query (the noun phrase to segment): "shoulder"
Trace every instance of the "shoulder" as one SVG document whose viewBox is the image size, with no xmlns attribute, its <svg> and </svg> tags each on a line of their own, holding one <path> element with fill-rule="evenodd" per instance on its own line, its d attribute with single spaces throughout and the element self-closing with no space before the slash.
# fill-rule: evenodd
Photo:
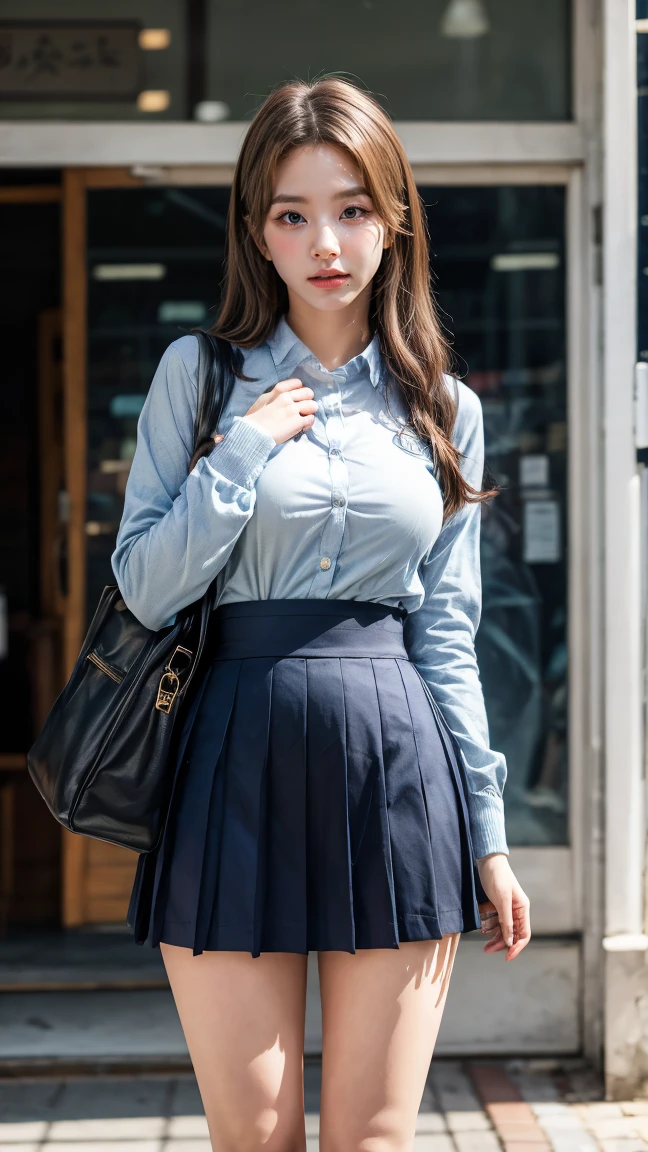
<svg viewBox="0 0 648 1152">
<path fill-rule="evenodd" d="M 482 408 L 481 401 L 477 393 L 462 380 L 447 373 L 443 375 L 445 383 L 457 406 L 457 421 L 468 421 L 479 422 L 482 418 Z"/>
<path fill-rule="evenodd" d="M 481 487 L 484 462 L 484 430 L 482 405 L 479 396 L 463 381 L 446 374 L 445 378 L 457 405 L 455 422 L 453 427 L 452 440 L 460 454 L 460 468 L 468 483 L 475 487 Z"/>
<path fill-rule="evenodd" d="M 460 447 L 483 437 L 483 413 L 481 401 L 477 393 L 463 381 L 449 374 L 444 374 L 444 379 L 456 405 L 456 415 L 453 430 L 453 440 Z"/>
<path fill-rule="evenodd" d="M 166 362 L 167 372 L 185 375 L 197 391 L 198 384 L 198 375 L 200 351 L 200 346 L 198 336 L 194 334 L 188 334 L 173 341 L 167 348 L 162 358 L 162 362 Z M 254 349 L 244 349 L 233 343 L 231 347 L 241 354 L 244 374 L 254 374 L 254 370 L 262 370 L 267 367 L 267 359 L 270 352 L 265 343 Z"/>
<path fill-rule="evenodd" d="M 172 377 L 176 375 L 185 376 L 197 390 L 199 354 L 199 344 L 198 337 L 193 334 L 188 334 L 177 339 L 167 346 L 161 360 L 161 366 L 164 365 L 167 375 Z"/>
</svg>

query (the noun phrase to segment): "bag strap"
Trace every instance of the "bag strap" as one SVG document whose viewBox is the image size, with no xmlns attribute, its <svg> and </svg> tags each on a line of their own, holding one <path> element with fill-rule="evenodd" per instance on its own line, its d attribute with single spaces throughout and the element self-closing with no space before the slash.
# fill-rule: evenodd
<svg viewBox="0 0 648 1152">
<path fill-rule="evenodd" d="M 214 447 L 213 438 L 235 382 L 236 373 L 240 368 L 241 357 L 238 349 L 233 349 L 229 341 L 196 328 L 192 333 L 197 336 L 199 345 L 198 376 L 198 398 L 193 433 L 193 453 L 188 466 L 189 473 L 201 457 L 210 453 Z M 198 608 L 200 612 L 200 622 L 195 667 L 200 659 L 205 644 L 208 627 L 217 596 L 217 577 L 215 577 L 198 603 L 186 606 L 181 612 L 191 616 Z"/>
<path fill-rule="evenodd" d="M 198 399 L 193 431 L 193 452 L 187 471 L 192 470 L 199 459 L 213 450 L 214 444 L 213 438 L 232 391 L 239 366 L 240 352 L 224 339 L 199 329 L 194 329 L 193 333 L 198 338 L 199 346 L 198 381 Z"/>
</svg>

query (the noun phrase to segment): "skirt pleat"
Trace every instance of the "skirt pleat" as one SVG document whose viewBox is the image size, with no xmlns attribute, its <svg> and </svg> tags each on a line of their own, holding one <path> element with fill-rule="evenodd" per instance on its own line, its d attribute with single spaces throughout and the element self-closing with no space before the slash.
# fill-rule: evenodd
<svg viewBox="0 0 648 1152">
<path fill-rule="evenodd" d="M 308 887 L 307 864 L 308 859 L 307 798 L 307 703 L 306 662 L 303 658 L 277 661 L 274 671 L 267 781 L 266 857 L 267 861 L 264 930 L 268 950 L 278 950 L 283 939 L 290 945 L 288 951 L 304 952 L 308 950 Z"/>
<path fill-rule="evenodd" d="M 263 912 L 265 815 L 265 774 L 272 693 L 273 663 L 269 658 L 243 660 L 227 749 L 227 769 L 225 782 L 222 827 L 218 840 L 220 863 L 213 920 L 218 948 L 244 950 L 257 954 L 257 944 Z M 244 924 L 244 937 L 240 930 Z"/>
<path fill-rule="evenodd" d="M 353 894 L 357 920 L 357 940 L 367 941 L 367 947 L 398 947 L 398 939 L 392 878 L 390 829 L 385 788 L 385 769 L 381 714 L 375 667 L 383 661 L 367 658 L 342 661 L 347 713 L 349 772 L 349 793 Z"/>
<path fill-rule="evenodd" d="M 398 947 L 403 940 L 438 939 L 445 933 L 478 929 L 478 902 L 485 899 L 473 858 L 461 754 L 423 678 L 403 649 L 401 610 L 369 602 L 309 600 L 232 603 L 217 608 L 208 663 L 182 729 L 165 832 L 156 851 L 140 856 L 128 914 L 136 942 L 190 947 L 195 955 L 211 950 L 299 952 Z"/>
<path fill-rule="evenodd" d="M 308 706 L 307 715 L 307 773 L 308 901 L 309 939 L 328 939 L 333 949 L 344 949 L 354 937 L 351 861 L 351 834 L 349 824 L 348 798 L 351 748 L 347 746 L 348 734 L 346 716 L 347 705 L 339 658 L 324 658 L 306 661 Z"/>
</svg>

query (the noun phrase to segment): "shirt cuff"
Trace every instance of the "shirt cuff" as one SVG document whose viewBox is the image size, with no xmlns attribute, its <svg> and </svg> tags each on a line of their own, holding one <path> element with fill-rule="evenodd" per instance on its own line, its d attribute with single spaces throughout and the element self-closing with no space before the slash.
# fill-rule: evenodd
<svg viewBox="0 0 648 1152">
<path fill-rule="evenodd" d="M 475 861 L 493 853 L 509 854 L 506 837 L 503 798 L 492 792 L 468 793 L 468 801 L 471 823 L 471 833 Z"/>
<path fill-rule="evenodd" d="M 276 443 L 272 435 L 244 417 L 235 417 L 229 430 L 222 441 L 217 444 L 207 458 L 211 466 L 227 479 L 241 487 L 252 489 Z"/>
</svg>

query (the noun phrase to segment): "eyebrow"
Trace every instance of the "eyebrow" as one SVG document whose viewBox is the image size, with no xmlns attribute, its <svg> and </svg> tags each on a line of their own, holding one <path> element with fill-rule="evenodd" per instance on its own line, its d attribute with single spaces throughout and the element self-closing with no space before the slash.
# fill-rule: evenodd
<svg viewBox="0 0 648 1152">
<path fill-rule="evenodd" d="M 369 196 L 367 189 L 360 185 L 356 185 L 344 189 L 339 192 L 334 194 L 333 199 L 338 200 L 347 198 L 351 196 L 363 194 Z M 308 198 L 296 195 L 279 194 L 272 199 L 270 206 L 280 203 L 308 203 Z"/>
</svg>

